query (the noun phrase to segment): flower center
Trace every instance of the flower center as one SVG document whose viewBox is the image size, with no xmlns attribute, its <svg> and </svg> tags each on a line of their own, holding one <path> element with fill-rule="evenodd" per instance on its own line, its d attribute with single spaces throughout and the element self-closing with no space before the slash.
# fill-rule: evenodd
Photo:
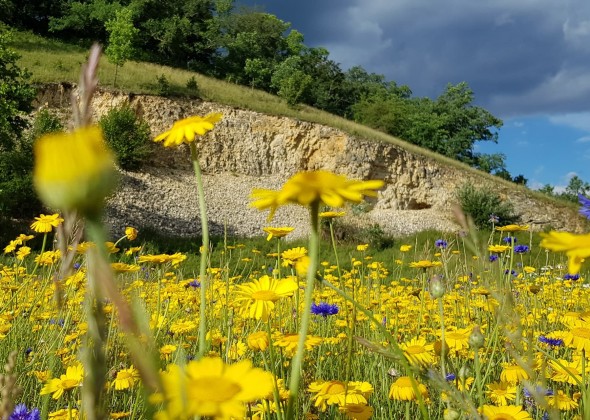
<svg viewBox="0 0 590 420">
<path fill-rule="evenodd" d="M 191 391 L 191 397 L 197 400 L 218 403 L 230 400 L 241 391 L 241 387 L 236 383 L 220 377 L 203 377 L 191 381 L 189 388 Z"/>
<path fill-rule="evenodd" d="M 491 417 L 490 420 L 516 420 L 516 418 L 506 413 L 498 413 L 500 414 L 496 414 Z"/>
<path fill-rule="evenodd" d="M 338 381 L 336 381 L 329 384 L 324 393 L 327 394 L 335 395 L 339 394 L 344 393 L 345 389 L 345 387 L 343 383 Z"/>
<path fill-rule="evenodd" d="M 260 291 L 256 291 L 251 294 L 252 299 L 262 301 L 269 301 L 274 302 L 278 300 L 279 299 L 279 295 L 273 291 L 269 290 L 258 290 Z"/>
<path fill-rule="evenodd" d="M 64 390 L 68 390 L 76 387 L 79 383 L 79 381 L 75 379 L 63 379 L 61 385 Z"/>
</svg>

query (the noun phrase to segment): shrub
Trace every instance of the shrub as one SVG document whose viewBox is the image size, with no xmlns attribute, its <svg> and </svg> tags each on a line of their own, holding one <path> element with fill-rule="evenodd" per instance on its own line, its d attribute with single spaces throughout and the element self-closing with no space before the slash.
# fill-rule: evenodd
<svg viewBox="0 0 590 420">
<path fill-rule="evenodd" d="M 116 155 L 120 167 L 127 170 L 131 170 L 139 168 L 143 162 L 144 163 L 151 153 L 150 129 L 147 123 L 138 119 L 133 109 L 128 105 L 124 105 L 120 107 L 112 109 L 104 116 L 100 119 L 99 123 L 104 133 L 105 139 Z"/>
<path fill-rule="evenodd" d="M 29 131 L 23 134 L 18 140 L 12 150 L 0 152 L 0 212 L 3 216 L 17 219 L 30 218 L 42 211 L 42 205 L 35 192 L 32 180 L 33 158 L 32 146 L 34 141 L 44 134 L 60 131 L 64 128 L 58 118 L 47 110 L 41 110 L 36 116 Z"/>
<path fill-rule="evenodd" d="M 193 75 L 186 83 L 186 87 L 190 92 L 194 94 L 198 94 L 199 88 L 198 89 L 198 84 L 196 79 Z"/>
<path fill-rule="evenodd" d="M 158 75 L 157 80 L 156 91 L 159 96 L 167 96 L 171 93 L 171 89 L 170 84 L 168 80 L 164 74 L 163 74 L 159 76 Z"/>
<path fill-rule="evenodd" d="M 471 216 L 476 226 L 481 229 L 491 227 L 490 215 L 497 216 L 501 225 L 505 225 L 517 222 L 518 216 L 514 212 L 514 206 L 509 202 L 503 201 L 500 196 L 488 187 L 477 188 L 468 182 L 458 190 L 457 195 L 462 208 L 465 213 Z"/>
</svg>

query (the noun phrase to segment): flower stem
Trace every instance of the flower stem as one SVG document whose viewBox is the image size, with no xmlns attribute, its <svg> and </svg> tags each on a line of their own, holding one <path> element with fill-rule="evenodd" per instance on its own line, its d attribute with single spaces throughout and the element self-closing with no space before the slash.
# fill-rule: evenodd
<svg viewBox="0 0 590 420">
<path fill-rule="evenodd" d="M 39 255 L 39 259 L 38 259 L 34 268 L 31 274 L 31 276 L 33 276 L 37 270 L 41 259 L 41 255 L 44 253 L 46 245 L 47 239 L 47 233 L 45 233 L 43 239 L 41 251 Z"/>
<path fill-rule="evenodd" d="M 206 272 L 209 248 L 209 233 L 206 204 L 202 179 L 201 170 L 195 143 L 191 142 L 190 144 L 191 158 L 193 165 L 197 186 L 198 199 L 200 211 L 200 215 L 202 239 L 199 280 L 200 278 L 200 310 L 199 335 L 198 358 L 203 357 L 207 350 L 208 344 L 206 340 L 207 329 L 206 316 L 206 295 L 208 286 L 208 282 L 206 276 Z"/>
<path fill-rule="evenodd" d="M 311 308 L 315 278 L 318 263 L 319 243 L 319 201 L 314 201 L 310 206 L 311 232 L 309 242 L 309 254 L 310 260 L 307 275 L 304 302 L 304 306 L 299 331 L 299 339 L 296 353 L 291 363 L 291 371 L 289 389 L 290 394 L 286 419 L 296 418 L 294 411 L 300 383 L 303 358 L 308 329 L 311 316 Z"/>
</svg>

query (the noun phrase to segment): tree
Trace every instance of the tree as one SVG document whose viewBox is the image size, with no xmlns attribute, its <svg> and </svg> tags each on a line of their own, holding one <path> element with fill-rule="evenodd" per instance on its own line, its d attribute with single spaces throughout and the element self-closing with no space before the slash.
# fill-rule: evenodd
<svg viewBox="0 0 590 420">
<path fill-rule="evenodd" d="M 578 175 L 575 175 L 570 178 L 568 185 L 566 187 L 564 192 L 559 195 L 560 197 L 568 200 L 574 202 L 578 202 L 578 194 L 587 195 L 590 190 L 590 184 L 582 180 Z"/>
<path fill-rule="evenodd" d="M 525 175 L 520 174 L 512 178 L 512 180 L 513 182 L 520 185 L 527 186 L 528 180 L 528 179 L 523 176 Z"/>
<path fill-rule="evenodd" d="M 28 126 L 26 116 L 32 109 L 31 103 L 35 96 L 35 91 L 29 81 L 30 74 L 25 70 L 18 67 L 17 62 L 19 57 L 17 53 L 7 47 L 8 42 L 11 36 L 9 32 L 4 29 L 0 26 L 0 152 L 13 150 L 24 129 Z"/>
<path fill-rule="evenodd" d="M 301 58 L 297 56 L 291 56 L 276 66 L 276 70 L 272 74 L 271 86 L 276 89 L 278 95 L 286 100 L 289 105 L 293 106 L 302 101 L 309 92 L 309 89 L 312 84 L 312 77 L 301 69 Z"/>
<path fill-rule="evenodd" d="M 134 28 L 132 10 L 128 8 L 124 8 L 117 11 L 114 19 L 109 20 L 105 23 L 105 27 L 109 35 L 109 42 L 105 52 L 108 58 L 115 66 L 114 86 L 116 87 L 118 68 L 124 65 L 124 63 L 133 57 L 134 51 L 133 43 L 135 38 L 139 31 L 135 26 Z"/>
</svg>

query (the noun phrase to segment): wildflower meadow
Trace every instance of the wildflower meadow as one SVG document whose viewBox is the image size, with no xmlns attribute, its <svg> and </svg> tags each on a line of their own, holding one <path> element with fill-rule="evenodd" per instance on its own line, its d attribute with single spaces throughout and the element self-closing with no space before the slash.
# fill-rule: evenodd
<svg viewBox="0 0 590 420">
<path fill-rule="evenodd" d="M 335 239 L 333 224 L 353 205 L 378 194 L 382 180 L 354 180 L 326 171 L 296 173 L 278 190 L 254 189 L 249 205 L 268 214 L 268 225 L 259 228 L 273 251 L 264 253 L 230 237 L 214 248 L 209 237 L 206 206 L 195 138 L 207 135 L 224 115 L 188 116 L 154 139 L 165 148 L 187 143 L 193 163 L 203 240 L 192 252 L 150 253 L 143 243 L 141 229 L 129 226 L 115 238 L 108 237 L 101 220 L 106 197 L 116 188 L 117 170 L 100 130 L 90 119 L 99 50 L 94 48 L 82 73 L 80 99 L 74 106 L 72 132 L 47 135 L 36 141 L 34 182 L 39 195 L 50 210 L 36 217 L 29 229 L 4 245 L 0 266 L 0 356 L 5 363 L 0 385 L 0 418 L 17 419 L 372 419 L 590 419 L 590 290 L 585 280 L 583 260 L 590 256 L 590 235 L 559 232 L 533 233 L 528 225 L 504 224 L 492 216 L 492 232 L 477 231 L 466 221 L 463 231 L 422 241 L 399 241 L 384 254 L 363 242 L 345 250 Z M 308 208 L 311 228 L 306 246 L 294 245 L 288 238 L 294 227 L 272 225 L 274 211 L 289 204 Z M 42 241 L 41 250 L 28 245 L 34 240 Z M 589 201 L 581 196 L 583 211 L 588 212 Z"/>
</svg>

